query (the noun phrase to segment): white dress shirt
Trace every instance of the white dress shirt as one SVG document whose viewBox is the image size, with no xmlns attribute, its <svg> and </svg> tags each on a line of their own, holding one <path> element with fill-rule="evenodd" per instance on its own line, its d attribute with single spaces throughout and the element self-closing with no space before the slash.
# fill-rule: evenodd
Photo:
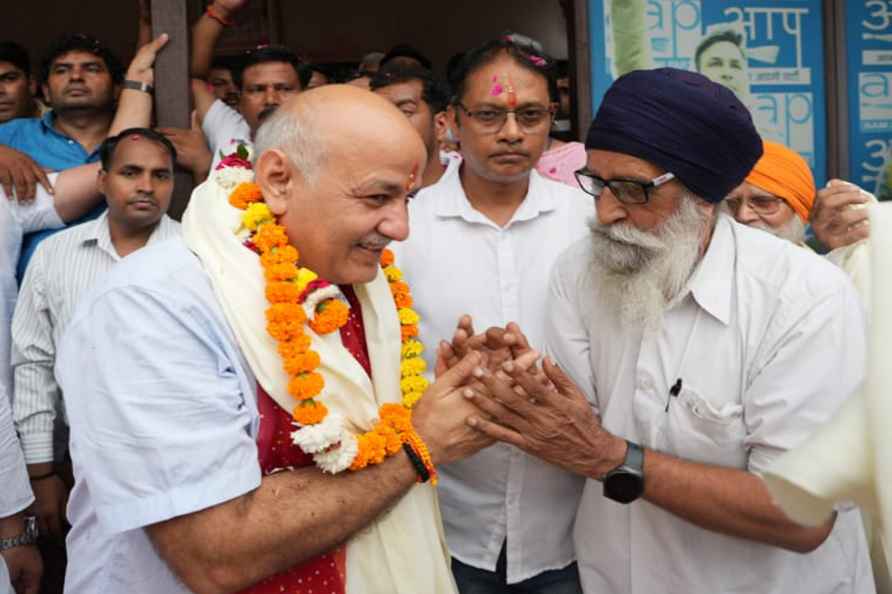
<svg viewBox="0 0 892 594">
<path fill-rule="evenodd" d="M 679 301 L 665 313 L 660 330 L 646 333 L 625 323 L 599 298 L 598 283 L 592 272 L 591 242 L 581 241 L 560 258 L 552 278 L 547 337 L 551 354 L 598 406 L 605 429 L 621 437 L 689 461 L 759 472 L 781 453 L 795 446 L 831 417 L 862 382 L 865 362 L 865 323 L 858 295 L 843 273 L 816 254 L 720 215 L 710 246 Z M 587 481 L 573 532 L 580 572 L 586 593 L 669 594 L 732 593 L 787 594 L 795 592 L 849 594 L 874 593 L 865 539 L 857 509 L 841 512 L 829 537 L 816 551 L 806 555 L 702 529 L 646 501 L 623 505 L 604 498 L 600 482 Z M 669 397 L 669 390 L 680 378 L 683 386 L 677 397 Z"/>
<path fill-rule="evenodd" d="M 425 358 L 432 371 L 439 340 L 451 340 L 461 314 L 472 315 L 476 331 L 517 321 L 533 345 L 543 344 L 549 272 L 561 251 L 585 235 L 594 212 L 593 200 L 582 192 L 531 173 L 528 194 L 509 222 L 501 228 L 471 206 L 466 196 L 456 166 L 437 183 L 421 191 L 410 206 L 410 239 L 394 246 L 397 263 L 410 284 L 417 312 L 421 315 L 420 336 L 426 347 Z M 440 502 L 450 551 L 460 562 L 493 572 L 503 543 L 507 536 L 507 582 L 516 583 L 552 569 L 563 568 L 575 560 L 570 532 L 583 480 L 505 444 L 496 444 L 465 460 L 440 468 Z"/>
<path fill-rule="evenodd" d="M 48 238 L 38 246 L 24 277 L 12 324 L 12 360 L 15 390 L 13 405 L 14 417 L 27 464 L 54 461 L 54 427 L 58 411 L 65 412 L 53 371 L 56 349 L 77 304 L 86 291 L 94 287 L 107 272 L 121 260 L 111 240 L 107 211 L 98 218 L 67 229 Z M 149 239 L 150 244 L 179 234 L 179 224 L 165 215 L 161 219 Z M 67 440 L 58 439 L 61 448 Z"/>
<path fill-rule="evenodd" d="M 176 238 L 147 247 L 127 257 L 80 301 L 59 346 L 55 373 L 65 394 L 71 428 L 71 453 L 76 480 L 67 511 L 72 527 L 67 539 L 68 561 L 65 589 L 68 594 L 188 594 L 189 590 L 175 576 L 152 544 L 143 527 L 221 504 L 259 487 L 261 478 L 255 438 L 259 424 L 254 381 L 221 310 L 208 276 L 181 239 Z"/>
</svg>

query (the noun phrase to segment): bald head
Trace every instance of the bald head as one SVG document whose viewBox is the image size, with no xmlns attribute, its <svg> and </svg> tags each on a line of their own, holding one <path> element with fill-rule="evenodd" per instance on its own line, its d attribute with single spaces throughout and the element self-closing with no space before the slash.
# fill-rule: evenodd
<svg viewBox="0 0 892 594">
<path fill-rule="evenodd" d="M 329 160 L 354 160 L 377 154 L 398 152 L 422 154 L 426 163 L 426 150 L 417 132 L 408 120 L 392 103 L 373 93 L 348 85 L 326 85 L 300 93 L 281 106 L 258 130 L 255 143 L 258 156 L 268 149 L 279 149 L 285 153 L 299 172 L 310 182 L 316 178 L 320 167 Z"/>
</svg>

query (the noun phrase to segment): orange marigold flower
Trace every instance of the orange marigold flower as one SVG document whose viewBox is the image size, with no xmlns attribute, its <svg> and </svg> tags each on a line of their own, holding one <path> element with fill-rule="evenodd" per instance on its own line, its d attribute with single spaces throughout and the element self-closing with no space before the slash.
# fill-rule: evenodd
<svg viewBox="0 0 892 594">
<path fill-rule="evenodd" d="M 304 331 L 303 322 L 298 322 L 294 320 L 286 320 L 282 321 L 270 322 L 267 325 L 267 331 L 272 338 L 279 342 L 289 341 L 302 335 Z"/>
<path fill-rule="evenodd" d="M 309 322 L 310 327 L 318 334 L 327 334 L 341 328 L 347 321 L 349 314 L 349 308 L 346 303 L 338 299 L 330 299 L 321 303 L 317 308 L 316 314 Z"/>
<path fill-rule="evenodd" d="M 279 354 L 284 360 L 294 356 L 305 353 L 309 350 L 311 344 L 311 340 L 309 336 L 303 334 L 288 341 L 280 342 L 278 343 L 277 348 Z"/>
<path fill-rule="evenodd" d="M 321 360 L 318 354 L 314 351 L 308 351 L 301 354 L 296 354 L 291 357 L 284 358 L 284 368 L 289 375 L 295 375 L 310 372 L 314 370 L 320 366 Z"/>
<path fill-rule="evenodd" d="M 413 324 L 414 325 L 401 325 L 401 332 L 402 340 L 406 340 L 410 338 L 418 336 L 419 332 L 418 326 Z"/>
<path fill-rule="evenodd" d="M 409 286 L 406 282 L 402 281 L 396 281 L 389 284 L 390 289 L 393 295 L 402 294 L 410 295 L 410 290 Z"/>
<path fill-rule="evenodd" d="M 386 426 L 379 426 L 375 432 L 384 439 L 384 447 L 386 455 L 393 455 L 402 449 L 402 437 L 394 428 Z"/>
<path fill-rule="evenodd" d="M 388 403 L 381 406 L 379 412 L 381 423 L 392 428 L 396 431 L 400 433 L 411 430 L 411 412 L 406 408 L 399 404 Z"/>
<path fill-rule="evenodd" d="M 382 251 L 380 258 L 380 263 L 382 267 L 386 267 L 391 265 L 394 263 L 395 259 L 393 252 L 389 249 L 384 248 Z"/>
<path fill-rule="evenodd" d="M 298 273 L 298 269 L 296 265 L 292 263 L 277 263 L 279 264 L 264 265 L 264 273 L 267 281 L 290 281 L 296 277 Z"/>
<path fill-rule="evenodd" d="M 261 226 L 251 239 L 252 243 L 260 250 L 262 254 L 267 252 L 275 248 L 280 248 L 288 245 L 288 238 L 284 228 L 280 225 L 274 224 L 266 224 Z"/>
<path fill-rule="evenodd" d="M 274 303 L 265 311 L 268 322 L 296 322 L 302 325 L 306 320 L 306 315 L 303 307 L 294 303 Z"/>
<path fill-rule="evenodd" d="M 328 410 L 323 403 L 314 401 L 305 401 L 294 408 L 293 413 L 293 417 L 294 421 L 303 426 L 317 424 L 323 421 L 327 415 Z"/>
<path fill-rule="evenodd" d="M 412 298 L 410 294 L 406 293 L 395 293 L 393 296 L 395 303 L 398 309 L 404 308 L 408 308 L 412 307 L 414 303 Z"/>
<path fill-rule="evenodd" d="M 268 252 L 261 254 L 261 263 L 264 268 L 276 264 L 296 264 L 299 258 L 299 254 L 296 248 L 290 245 L 275 248 Z"/>
<path fill-rule="evenodd" d="M 293 283 L 287 282 L 268 282 L 265 293 L 267 300 L 271 303 L 295 303 L 300 295 L 298 289 Z"/>
<path fill-rule="evenodd" d="M 297 375 L 289 382 L 288 389 L 289 393 L 298 400 L 308 400 L 318 395 L 322 390 L 324 386 L 324 379 L 319 373 L 312 372 Z"/>
<path fill-rule="evenodd" d="M 380 464 L 386 457 L 386 439 L 376 432 L 373 431 L 366 434 L 368 449 L 368 464 Z"/>
<path fill-rule="evenodd" d="M 350 470 L 357 471 L 363 469 L 368 465 L 370 448 L 367 442 L 368 441 L 365 435 L 361 435 L 357 437 L 357 444 L 358 448 L 357 453 L 350 467 Z"/>
<path fill-rule="evenodd" d="M 241 209 L 245 209 L 252 203 L 261 201 L 263 199 L 261 190 L 257 184 L 250 182 L 245 182 L 238 185 L 232 192 L 229 197 L 229 203 L 236 208 Z"/>
</svg>

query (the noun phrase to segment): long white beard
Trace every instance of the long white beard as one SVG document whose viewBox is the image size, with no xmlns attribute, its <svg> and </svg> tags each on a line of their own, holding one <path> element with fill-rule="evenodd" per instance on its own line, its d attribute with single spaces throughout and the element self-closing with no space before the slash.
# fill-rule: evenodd
<svg viewBox="0 0 892 594">
<path fill-rule="evenodd" d="M 798 215 L 794 215 L 791 219 L 779 227 L 775 228 L 769 226 L 761 221 L 757 221 L 750 224 L 750 226 L 766 231 L 778 237 L 792 242 L 797 245 L 804 242 L 806 228 L 804 223 Z"/>
<path fill-rule="evenodd" d="M 684 195 L 677 212 L 652 232 L 641 231 L 629 224 L 622 223 L 603 225 L 596 220 L 591 224 L 591 236 L 593 244 L 593 268 L 600 292 L 609 307 L 618 313 L 624 323 L 639 325 L 651 330 L 658 328 L 665 310 L 681 294 L 701 256 L 701 245 L 707 229 L 715 220 L 711 213 L 698 207 L 693 197 Z"/>
</svg>

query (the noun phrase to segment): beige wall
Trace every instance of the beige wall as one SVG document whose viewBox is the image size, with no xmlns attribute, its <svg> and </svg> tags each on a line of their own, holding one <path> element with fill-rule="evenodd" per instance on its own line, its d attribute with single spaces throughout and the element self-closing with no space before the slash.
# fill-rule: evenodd
<svg viewBox="0 0 892 594">
<path fill-rule="evenodd" d="M 410 0 L 279 0 L 284 43 L 321 61 L 356 61 L 365 52 L 377 49 L 384 51 L 396 43 L 404 42 L 416 46 L 432 58 L 440 70 L 452 54 L 474 46 L 508 29 L 537 38 L 545 45 L 546 51 L 559 58 L 567 58 L 566 27 L 558 0 L 453 0 L 437 2 Z M 3 0 L 3 16 L 0 20 L 0 39 L 20 42 L 31 51 L 35 65 L 53 38 L 67 32 L 87 32 L 102 39 L 127 62 L 132 57 L 137 35 L 137 0 L 29 0 L 23 1 Z M 194 14 L 202 0 L 189 0 Z"/>
</svg>

